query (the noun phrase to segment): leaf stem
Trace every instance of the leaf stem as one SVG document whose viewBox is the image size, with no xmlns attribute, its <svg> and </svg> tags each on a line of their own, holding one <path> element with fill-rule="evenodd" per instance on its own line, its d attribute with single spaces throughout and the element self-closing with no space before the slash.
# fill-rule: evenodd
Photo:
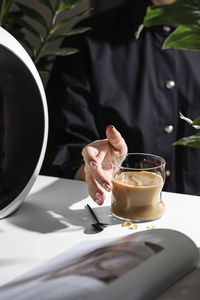
<svg viewBox="0 0 200 300">
<path fill-rule="evenodd" d="M 34 58 L 33 56 L 33 61 L 36 66 L 37 66 L 38 63 L 40 58 L 43 51 L 46 47 L 49 39 L 50 38 L 53 27 L 56 21 L 57 13 L 57 11 L 60 5 L 60 1 L 62 0 L 57 0 L 53 11 L 52 13 L 52 17 L 47 30 L 46 33 L 46 34 L 35 56 Z"/>
</svg>

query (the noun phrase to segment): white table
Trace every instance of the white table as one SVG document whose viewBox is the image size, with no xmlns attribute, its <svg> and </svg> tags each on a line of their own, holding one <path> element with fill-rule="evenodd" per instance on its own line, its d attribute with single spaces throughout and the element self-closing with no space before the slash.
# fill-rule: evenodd
<svg viewBox="0 0 200 300">
<path fill-rule="evenodd" d="M 32 269 L 50 258 L 63 252 L 67 249 L 84 240 L 102 239 L 126 235 L 141 230 L 147 229 L 153 225 L 157 228 L 166 228 L 178 230 L 186 234 L 200 247 L 200 235 L 199 231 L 200 225 L 200 197 L 187 195 L 163 192 L 163 200 L 166 207 L 166 211 L 163 217 L 153 222 L 139 224 L 138 229 L 134 230 L 121 226 L 121 222 L 111 216 L 109 208 L 110 202 L 110 195 L 108 194 L 104 206 L 98 207 L 88 195 L 86 184 L 83 182 L 43 176 L 39 176 L 34 185 L 31 192 L 20 208 L 14 214 L 0 221 L 0 285 L 4 284 L 18 276 Z M 88 202 L 93 208 L 101 221 L 109 222 L 110 225 L 101 232 L 94 232 L 90 225 L 93 220 L 85 206 Z"/>
</svg>

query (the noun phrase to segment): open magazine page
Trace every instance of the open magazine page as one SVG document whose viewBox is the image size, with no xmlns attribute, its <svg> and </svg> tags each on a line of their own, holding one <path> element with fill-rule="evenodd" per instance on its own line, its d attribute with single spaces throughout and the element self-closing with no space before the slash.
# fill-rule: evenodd
<svg viewBox="0 0 200 300">
<path fill-rule="evenodd" d="M 199 267 L 195 269 L 172 286 L 156 298 L 156 300 L 169 300 L 174 299 L 189 300 L 187 299 L 194 300 L 199 300 L 200 298 L 200 265 Z"/>
<path fill-rule="evenodd" d="M 44 264 L 34 270 L 7 284 L 0 288 L 0 300 L 13 299 L 19 300 L 28 299 L 52 299 L 57 300 L 61 299 L 70 300 L 89 299 L 93 300 L 98 299 L 122 299 L 125 294 L 126 300 L 133 299 L 152 299 L 157 295 L 183 276 L 194 269 L 197 266 L 199 254 L 198 249 L 194 243 L 186 236 L 173 230 L 161 229 L 155 229 L 134 233 L 120 239 L 101 241 L 90 241 L 81 243 L 60 255 L 48 261 Z"/>
</svg>

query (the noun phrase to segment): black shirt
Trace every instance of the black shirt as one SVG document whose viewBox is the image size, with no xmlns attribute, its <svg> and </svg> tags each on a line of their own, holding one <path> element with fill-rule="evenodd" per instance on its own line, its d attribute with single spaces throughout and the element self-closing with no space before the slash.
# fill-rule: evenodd
<svg viewBox="0 0 200 300">
<path fill-rule="evenodd" d="M 196 51 L 183 51 L 175 49 L 162 50 L 162 45 L 165 39 L 173 29 L 165 26 L 145 28 L 137 41 L 135 37 L 135 33 L 144 18 L 147 1 L 143 0 L 129 0 L 124 6 L 116 8 L 85 20 L 77 26 L 91 26 L 93 29 L 84 34 L 71 37 L 64 41 L 63 46 L 75 47 L 81 51 L 77 54 L 57 59 L 47 88 L 47 95 L 50 119 L 50 127 L 49 142 L 42 172 L 44 174 L 69 178 L 73 178 L 76 171 L 82 163 L 81 150 L 87 144 L 97 139 L 105 138 L 105 129 L 107 125 L 112 124 L 119 130 L 127 143 L 129 152 L 143 152 L 156 154 L 163 157 L 166 161 L 167 178 L 164 189 L 169 191 L 196 194 L 200 195 L 200 172 L 198 166 L 200 162 L 200 149 L 189 148 L 182 146 L 172 146 L 173 142 L 182 137 L 197 133 L 189 125 L 179 118 L 179 111 L 191 119 L 199 117 L 200 113 L 200 53 Z"/>
</svg>

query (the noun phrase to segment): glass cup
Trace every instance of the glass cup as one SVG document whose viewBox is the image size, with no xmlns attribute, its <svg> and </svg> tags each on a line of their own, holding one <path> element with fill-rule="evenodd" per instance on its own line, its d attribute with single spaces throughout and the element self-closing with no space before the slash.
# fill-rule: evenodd
<svg viewBox="0 0 200 300">
<path fill-rule="evenodd" d="M 111 200 L 111 211 L 112 215 L 122 220 L 130 220 L 136 222 L 140 222 L 151 221 L 160 218 L 163 214 L 165 210 L 165 207 L 161 197 L 162 188 L 163 188 L 165 180 L 165 160 L 158 156 L 152 154 L 140 153 L 130 153 L 118 156 L 112 161 L 113 173 L 112 185 L 113 185 Z"/>
</svg>

